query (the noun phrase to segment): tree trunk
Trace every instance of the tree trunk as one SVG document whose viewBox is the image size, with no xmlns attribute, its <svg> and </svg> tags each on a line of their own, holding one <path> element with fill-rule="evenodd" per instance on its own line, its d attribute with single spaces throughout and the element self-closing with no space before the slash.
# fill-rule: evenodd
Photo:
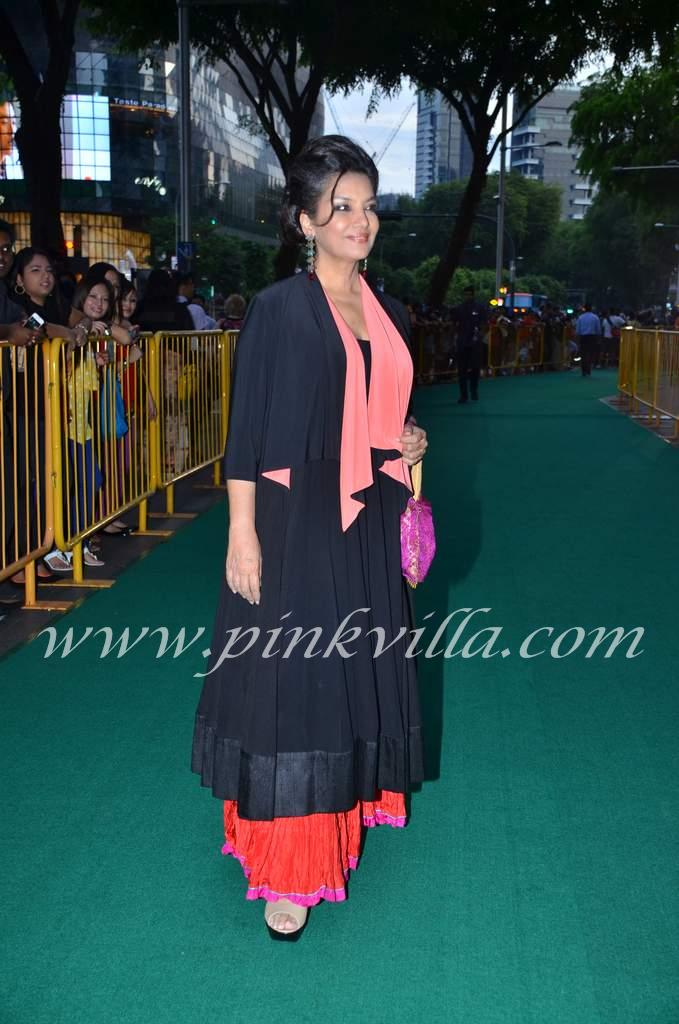
<svg viewBox="0 0 679 1024">
<path fill-rule="evenodd" d="M 446 250 L 432 277 L 427 303 L 434 306 L 444 305 L 447 291 L 455 271 L 460 264 L 462 255 L 470 235 L 480 200 L 487 181 L 488 158 L 487 151 L 487 140 L 485 137 L 475 144 L 472 172 L 467 184 Z"/>
<path fill-rule="evenodd" d="M 289 164 L 300 152 L 309 140 L 309 133 L 312 113 L 320 90 L 320 86 L 315 90 L 313 102 L 308 101 L 305 109 L 296 110 L 293 122 L 290 126 L 290 139 L 289 148 L 285 164 L 281 161 L 282 168 L 286 176 Z M 294 275 L 299 262 L 299 246 L 282 242 L 277 252 L 274 263 L 276 281 Z"/>
<path fill-rule="evenodd" d="M 20 96 L 21 116 L 21 126 L 16 134 L 16 142 L 23 170 L 29 208 L 31 212 L 31 244 L 46 249 L 61 259 L 65 254 L 64 238 L 60 215 L 62 176 L 60 116 L 60 105 L 46 104 L 44 95 L 37 105 Z"/>
</svg>

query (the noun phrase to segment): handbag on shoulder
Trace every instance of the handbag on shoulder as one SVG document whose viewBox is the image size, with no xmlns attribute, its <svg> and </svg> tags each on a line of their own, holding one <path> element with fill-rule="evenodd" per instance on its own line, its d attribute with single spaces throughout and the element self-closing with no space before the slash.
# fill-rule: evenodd
<svg viewBox="0 0 679 1024">
<path fill-rule="evenodd" d="M 413 492 L 401 517 L 400 531 L 401 541 L 401 558 L 402 572 L 410 586 L 414 588 L 424 580 L 433 560 L 436 550 L 436 544 L 432 508 L 430 502 L 421 496 L 422 476 L 422 460 L 410 469 Z"/>
</svg>

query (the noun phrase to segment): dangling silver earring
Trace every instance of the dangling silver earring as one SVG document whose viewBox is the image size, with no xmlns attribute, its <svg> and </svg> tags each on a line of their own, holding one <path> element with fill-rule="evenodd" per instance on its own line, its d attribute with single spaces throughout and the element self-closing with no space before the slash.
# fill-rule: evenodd
<svg viewBox="0 0 679 1024">
<path fill-rule="evenodd" d="M 365 277 L 367 273 L 368 265 L 368 261 L 367 256 L 363 261 L 361 271 L 360 270 L 361 275 Z"/>
<path fill-rule="evenodd" d="M 306 259 L 308 276 L 310 280 L 315 277 L 316 261 L 316 247 L 315 236 L 310 235 L 306 237 Z"/>
</svg>

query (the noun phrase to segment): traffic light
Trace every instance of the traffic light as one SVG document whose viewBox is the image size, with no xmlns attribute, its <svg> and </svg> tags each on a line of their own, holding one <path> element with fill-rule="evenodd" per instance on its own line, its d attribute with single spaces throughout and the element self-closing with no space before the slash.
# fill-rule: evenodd
<svg viewBox="0 0 679 1024">
<path fill-rule="evenodd" d="M 212 226 L 216 226 L 218 222 L 216 216 L 215 218 L 214 216 L 210 218 L 210 223 Z"/>
</svg>

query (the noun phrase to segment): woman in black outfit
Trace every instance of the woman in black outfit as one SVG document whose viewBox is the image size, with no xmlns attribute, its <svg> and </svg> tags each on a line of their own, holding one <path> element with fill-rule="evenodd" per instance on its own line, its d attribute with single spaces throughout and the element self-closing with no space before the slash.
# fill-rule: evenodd
<svg viewBox="0 0 679 1024">
<path fill-rule="evenodd" d="M 411 492 L 409 467 L 423 458 L 427 435 L 407 418 L 413 371 L 408 342 L 409 318 L 402 304 L 370 289 L 359 272 L 373 245 L 379 226 L 376 208 L 377 169 L 367 154 L 347 138 L 327 135 L 308 144 L 290 169 L 281 222 L 287 239 L 307 246 L 308 271 L 269 287 L 253 299 L 238 340 L 225 466 L 229 505 L 229 528 L 225 583 L 217 613 L 212 653 L 195 721 L 192 769 L 224 804 L 225 852 L 238 858 L 248 878 L 247 899 L 265 899 L 265 918 L 273 937 L 299 937 L 309 907 L 321 900 L 342 901 L 349 870 L 357 866 L 363 826 L 406 824 L 405 796 L 422 777 L 421 729 L 414 659 L 406 657 L 412 620 L 409 594 L 401 573 L 400 518 Z M 384 634 L 384 653 L 374 658 L 380 628 Z M 247 631 L 233 645 L 233 630 Z"/>
<path fill-rule="evenodd" d="M 21 373 L 17 375 L 16 397 L 18 436 L 24 440 L 17 447 L 19 477 L 27 481 L 30 491 L 30 525 L 26 520 L 26 505 L 23 501 L 18 504 L 17 529 L 22 545 L 30 540 L 29 547 L 39 545 L 45 526 L 45 482 L 42 476 L 45 454 L 45 383 L 43 355 L 39 348 L 29 348 L 25 353 L 21 363 Z M 73 314 L 71 308 L 63 301 L 58 287 L 51 257 L 47 251 L 36 247 L 26 247 L 17 254 L 13 269 L 13 300 L 24 309 L 27 318 L 36 313 L 44 322 L 44 331 L 47 338 L 60 337 L 72 342 L 85 340 L 87 336 L 87 321 L 80 326 L 80 314 Z M 70 565 L 55 548 L 47 557 L 48 565 L 62 571 L 69 571 Z M 36 572 L 39 578 L 49 578 L 52 574 L 44 564 L 38 564 Z M 22 571 L 13 578 L 13 582 L 23 585 L 24 575 Z M 68 325 L 71 321 L 75 324 L 75 329 Z"/>
<path fill-rule="evenodd" d="M 156 269 L 149 274 L 142 298 L 136 309 L 135 322 L 142 332 L 173 331 L 193 331 L 194 327 L 191 316 L 186 304 L 177 301 L 176 287 L 173 278 L 164 270 Z"/>
</svg>

